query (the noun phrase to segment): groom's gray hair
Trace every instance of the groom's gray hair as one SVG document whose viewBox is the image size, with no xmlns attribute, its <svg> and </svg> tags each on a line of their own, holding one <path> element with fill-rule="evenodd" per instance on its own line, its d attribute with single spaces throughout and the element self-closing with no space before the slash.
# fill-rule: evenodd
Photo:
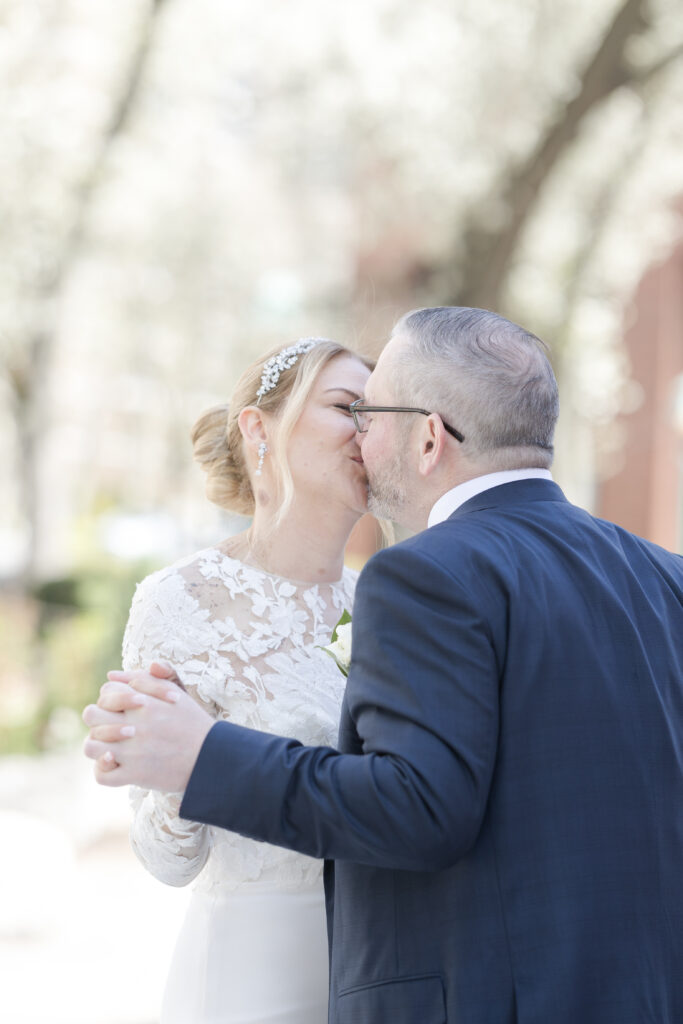
<svg viewBox="0 0 683 1024">
<path fill-rule="evenodd" d="M 436 307 L 412 311 L 398 321 L 391 336 L 406 338 L 407 344 L 399 347 L 393 364 L 398 401 L 419 405 L 436 412 L 464 435 L 463 454 L 476 461 L 484 461 L 492 469 L 549 467 L 553 456 L 553 436 L 559 408 L 557 383 L 547 355 L 548 348 L 539 338 L 503 317 L 485 310 L 465 307 Z"/>
</svg>

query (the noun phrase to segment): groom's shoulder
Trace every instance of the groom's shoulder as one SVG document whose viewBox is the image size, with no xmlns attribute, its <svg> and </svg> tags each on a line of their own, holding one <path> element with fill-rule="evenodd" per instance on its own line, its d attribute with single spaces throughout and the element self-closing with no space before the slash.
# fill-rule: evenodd
<svg viewBox="0 0 683 1024">
<path fill-rule="evenodd" d="M 495 509 L 483 516 L 475 515 L 453 516 L 393 545 L 376 552 L 365 566 L 359 582 L 378 576 L 414 577 L 416 584 L 425 576 L 441 576 L 468 587 L 488 572 L 505 575 L 507 567 L 513 573 L 516 560 L 515 545 L 511 544 L 511 523 Z"/>
<path fill-rule="evenodd" d="M 491 532 L 491 522 L 484 523 L 476 516 L 468 516 L 457 520 L 453 517 L 424 529 L 375 553 L 369 561 L 368 565 L 377 558 L 378 560 L 408 557 L 416 557 L 433 558 L 440 561 L 445 553 L 452 548 L 464 549 L 484 545 L 487 537 Z"/>
<path fill-rule="evenodd" d="M 372 577 L 392 575 L 420 577 L 433 571 L 447 573 L 454 568 L 454 554 L 462 570 L 468 561 L 468 552 L 473 551 L 473 545 L 468 542 L 465 535 L 472 531 L 459 529 L 457 541 L 451 529 L 444 529 L 445 524 L 439 524 L 415 534 L 375 553 L 366 564 L 360 576 L 360 582 L 367 581 Z"/>
</svg>

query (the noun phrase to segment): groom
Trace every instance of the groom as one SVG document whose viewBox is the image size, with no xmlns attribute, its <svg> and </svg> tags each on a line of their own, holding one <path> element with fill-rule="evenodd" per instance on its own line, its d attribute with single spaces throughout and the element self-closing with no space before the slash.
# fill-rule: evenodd
<svg viewBox="0 0 683 1024">
<path fill-rule="evenodd" d="M 212 720 L 186 695 L 146 673 L 133 673 L 135 689 L 110 684 L 84 717 L 93 728 L 86 748 L 101 783 L 184 791 L 181 816 L 330 860 L 326 876 L 331 953 L 330 1022 L 339 1024 L 681 1024 L 683 1011 L 683 560 L 571 505 L 548 474 L 557 409 L 556 382 L 540 341 L 523 329 L 483 309 L 438 308 L 415 311 L 399 321 L 354 412 L 370 486 L 371 508 L 421 533 L 372 557 L 358 581 L 353 622 L 353 660 L 343 709 L 338 752 Z M 136 733 L 121 742 L 121 726 Z"/>
</svg>

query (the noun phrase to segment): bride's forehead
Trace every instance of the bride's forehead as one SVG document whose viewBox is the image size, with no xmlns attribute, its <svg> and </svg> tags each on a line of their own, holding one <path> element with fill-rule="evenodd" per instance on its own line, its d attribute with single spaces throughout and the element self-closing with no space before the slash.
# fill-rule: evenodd
<svg viewBox="0 0 683 1024">
<path fill-rule="evenodd" d="M 344 354 L 330 361 L 320 372 L 317 380 L 318 390 L 326 390 L 335 386 L 352 390 L 358 394 L 362 394 L 370 371 L 361 360 L 350 354 Z"/>
</svg>

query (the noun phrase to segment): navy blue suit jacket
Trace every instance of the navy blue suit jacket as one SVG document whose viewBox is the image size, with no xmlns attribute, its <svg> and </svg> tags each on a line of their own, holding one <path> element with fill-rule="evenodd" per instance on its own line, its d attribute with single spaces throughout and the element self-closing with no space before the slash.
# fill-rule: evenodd
<svg viewBox="0 0 683 1024">
<path fill-rule="evenodd" d="M 353 621 L 353 660 L 340 728 L 340 750 L 314 748 L 226 723 L 216 723 L 205 741 L 181 806 L 182 816 L 330 860 L 326 869 L 331 955 L 330 1021 L 335 1024 L 681 1024 L 683 1020 L 683 560 L 569 504 L 554 482 L 527 479 L 490 489 L 468 501 L 446 521 L 373 557 L 359 579 Z"/>
</svg>

